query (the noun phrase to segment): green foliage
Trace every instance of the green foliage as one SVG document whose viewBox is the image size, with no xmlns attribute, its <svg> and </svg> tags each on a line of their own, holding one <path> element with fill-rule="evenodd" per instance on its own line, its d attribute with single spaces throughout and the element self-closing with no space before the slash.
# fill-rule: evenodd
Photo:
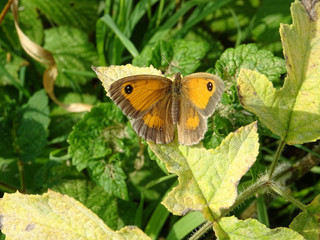
<svg viewBox="0 0 320 240">
<path fill-rule="evenodd" d="M 312 14 L 320 14 L 320 4 L 304 7 L 300 1 L 221 0 L 217 1 L 201 0 L 184 1 L 152 0 L 105 1 L 71 0 L 55 1 L 19 0 L 18 24 L 30 41 L 17 34 L 12 11 L 7 12 L 0 26 L 0 226 L 0 239 L 44 239 L 53 234 L 65 239 L 77 239 L 81 236 L 90 239 L 96 239 L 100 236 L 125 239 L 141 238 L 150 239 L 201 239 L 205 237 L 223 239 L 317 239 L 319 235 L 319 173 L 320 152 L 319 113 L 319 19 Z M 202 142 L 195 146 L 181 146 L 175 141 L 166 145 L 156 145 L 138 137 L 131 126 L 131 122 L 108 97 L 108 87 L 117 79 L 135 74 L 160 74 L 157 68 L 169 77 L 178 72 L 187 75 L 194 72 L 208 72 L 219 75 L 224 81 L 225 91 L 214 115 L 208 119 L 208 129 Z M 54 59 L 50 66 L 40 63 L 29 53 L 35 50 L 31 41 L 49 51 Z M 94 105 L 89 112 L 79 113 L 78 105 L 67 106 L 71 103 L 84 103 Z M 0 11 L 4 8 L 5 2 L 0 2 Z M 102 85 L 91 68 L 92 64 L 96 73 Z M 43 54 L 38 48 L 36 56 Z"/>
</svg>

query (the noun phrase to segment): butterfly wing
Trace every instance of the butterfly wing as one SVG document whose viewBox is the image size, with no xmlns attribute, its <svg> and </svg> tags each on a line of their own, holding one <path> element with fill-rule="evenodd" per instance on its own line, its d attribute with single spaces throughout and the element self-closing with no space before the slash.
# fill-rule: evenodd
<svg viewBox="0 0 320 240">
<path fill-rule="evenodd" d="M 162 99 L 165 94 L 168 94 L 172 85 L 172 81 L 163 76 L 149 75 L 136 75 L 123 78 L 118 80 L 112 84 L 109 89 L 110 97 L 121 109 L 126 116 L 133 118 L 139 118 L 143 116 L 152 106 Z"/>
<path fill-rule="evenodd" d="M 172 141 L 174 137 L 174 126 L 172 120 L 171 107 L 172 109 L 172 95 L 171 91 L 172 81 L 163 76 L 149 75 L 137 75 L 135 76 L 125 77 L 111 84 L 109 90 L 111 99 L 116 103 L 127 116 L 133 118 L 132 122 L 132 126 L 139 136 L 141 136 L 148 141 L 150 140 L 156 143 L 167 143 Z"/>
<path fill-rule="evenodd" d="M 196 73 L 186 76 L 182 81 L 182 91 L 180 103 L 180 111 L 178 125 L 178 142 L 184 145 L 190 145 L 198 143 L 203 138 L 207 128 L 207 118 L 212 115 L 222 95 L 224 88 L 223 81 L 217 76 L 207 73 Z"/>
<path fill-rule="evenodd" d="M 220 77 L 212 74 L 206 73 L 195 73 L 187 76 L 182 80 L 182 89 L 183 95 L 185 95 L 188 100 L 194 105 L 201 115 L 207 118 L 212 115 L 215 109 L 217 104 L 220 100 L 222 96 L 224 88 L 224 84 Z"/>
<path fill-rule="evenodd" d="M 196 144 L 203 138 L 205 133 L 207 129 L 207 122 L 205 117 L 204 117 L 198 112 L 196 107 L 183 95 L 181 96 L 180 107 L 180 115 L 179 120 L 177 125 L 178 131 L 178 141 L 180 144 L 187 145 L 191 145 Z"/>
<path fill-rule="evenodd" d="M 172 108 L 172 99 L 171 94 L 163 95 L 163 98 L 154 105 L 147 111 L 145 115 L 138 119 L 134 119 L 132 125 L 135 130 L 139 136 L 142 136 L 145 140 L 150 141 L 150 140 L 157 144 L 165 144 L 171 142 L 174 138 L 174 132 L 175 128 L 173 123 L 171 110 Z"/>
</svg>

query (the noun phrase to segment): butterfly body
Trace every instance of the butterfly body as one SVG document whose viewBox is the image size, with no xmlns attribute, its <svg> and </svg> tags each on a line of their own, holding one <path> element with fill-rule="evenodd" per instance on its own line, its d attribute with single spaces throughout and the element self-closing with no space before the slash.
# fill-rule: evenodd
<svg viewBox="0 0 320 240">
<path fill-rule="evenodd" d="M 109 91 L 111 99 L 115 102 L 128 117 L 132 118 L 132 125 L 136 132 L 147 140 L 157 143 L 170 143 L 174 138 L 176 124 L 178 131 L 178 142 L 184 145 L 190 145 L 198 143 L 203 137 L 207 129 L 207 123 L 206 119 L 212 114 L 223 93 L 224 85 L 221 79 L 214 75 L 207 73 L 195 73 L 182 78 L 179 73 L 174 76 L 174 82 L 164 76 L 150 75 L 138 75 L 126 77 L 118 80 L 111 84 Z"/>
</svg>

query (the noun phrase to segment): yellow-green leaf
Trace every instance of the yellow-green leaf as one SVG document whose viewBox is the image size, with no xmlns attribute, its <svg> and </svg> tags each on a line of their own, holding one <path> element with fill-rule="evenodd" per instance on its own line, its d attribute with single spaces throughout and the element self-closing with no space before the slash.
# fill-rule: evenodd
<svg viewBox="0 0 320 240">
<path fill-rule="evenodd" d="M 48 193 L 41 195 L 25 195 L 20 193 L 10 194 L 5 194 L 0 201 L 0 223 L 1 231 L 5 234 L 7 239 L 19 239 L 23 240 L 34 239 L 86 239 L 151 239 L 135 226 L 128 226 L 118 231 L 113 231 L 99 218 L 95 214 L 80 203 L 69 196 L 60 194 L 49 190 Z"/>
<path fill-rule="evenodd" d="M 190 211 L 201 211 L 207 220 L 213 221 L 221 215 L 221 210 L 228 208 L 233 204 L 237 196 L 237 186 L 241 178 L 255 162 L 259 147 L 256 122 L 249 125 L 241 128 L 237 131 L 228 135 L 218 148 L 207 150 L 205 148 L 197 146 L 189 147 L 180 145 L 175 142 L 165 145 L 156 145 L 149 142 L 149 145 L 157 156 L 164 161 L 169 172 L 176 173 L 179 177 L 179 185 L 172 190 L 162 202 L 171 213 L 178 215 L 183 215 Z"/>
<path fill-rule="evenodd" d="M 279 135 L 286 143 L 291 144 L 303 143 L 318 140 L 320 136 L 320 62 L 319 58 L 320 52 L 320 24 L 319 20 L 311 20 L 304 7 L 300 1 L 295 1 L 291 7 L 293 24 L 289 25 L 283 24 L 280 28 L 280 32 L 286 61 L 287 75 L 285 82 L 282 88 L 277 90 L 273 87 L 271 82 L 262 74 L 246 69 L 241 69 L 238 79 L 238 85 L 240 100 L 244 107 L 258 115 L 260 120 L 275 134 Z M 320 14 L 320 4 L 316 4 L 316 12 Z"/>
<path fill-rule="evenodd" d="M 294 240 L 303 240 L 304 238 L 298 233 L 288 228 L 281 227 L 274 229 L 270 229 L 255 219 L 239 220 L 236 217 L 232 216 L 230 217 L 225 217 L 221 219 L 218 223 L 216 221 L 214 224 L 214 228 L 216 235 L 219 239 L 242 240 L 252 239 L 257 240 L 289 240 L 287 239 Z"/>
<path fill-rule="evenodd" d="M 307 211 L 305 212 L 301 212 L 293 221 L 290 225 L 290 228 L 298 232 L 303 235 L 306 239 L 313 240 L 318 240 L 320 235 L 320 195 L 318 195 L 307 207 Z"/>
</svg>

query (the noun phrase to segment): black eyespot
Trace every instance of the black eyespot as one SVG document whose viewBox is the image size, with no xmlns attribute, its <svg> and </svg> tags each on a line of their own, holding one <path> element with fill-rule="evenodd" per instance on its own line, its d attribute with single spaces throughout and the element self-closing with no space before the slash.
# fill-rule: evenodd
<svg viewBox="0 0 320 240">
<path fill-rule="evenodd" d="M 132 85 L 128 84 L 130 85 L 126 85 L 124 89 L 126 94 L 128 94 L 132 93 L 133 89 Z"/>
<path fill-rule="evenodd" d="M 160 130 L 161 133 L 163 130 L 163 128 L 161 126 L 159 130 Z"/>
<path fill-rule="evenodd" d="M 208 82 L 210 83 L 207 83 L 207 88 L 209 92 L 210 90 L 210 93 L 213 89 L 213 85 L 212 82 Z"/>
</svg>

